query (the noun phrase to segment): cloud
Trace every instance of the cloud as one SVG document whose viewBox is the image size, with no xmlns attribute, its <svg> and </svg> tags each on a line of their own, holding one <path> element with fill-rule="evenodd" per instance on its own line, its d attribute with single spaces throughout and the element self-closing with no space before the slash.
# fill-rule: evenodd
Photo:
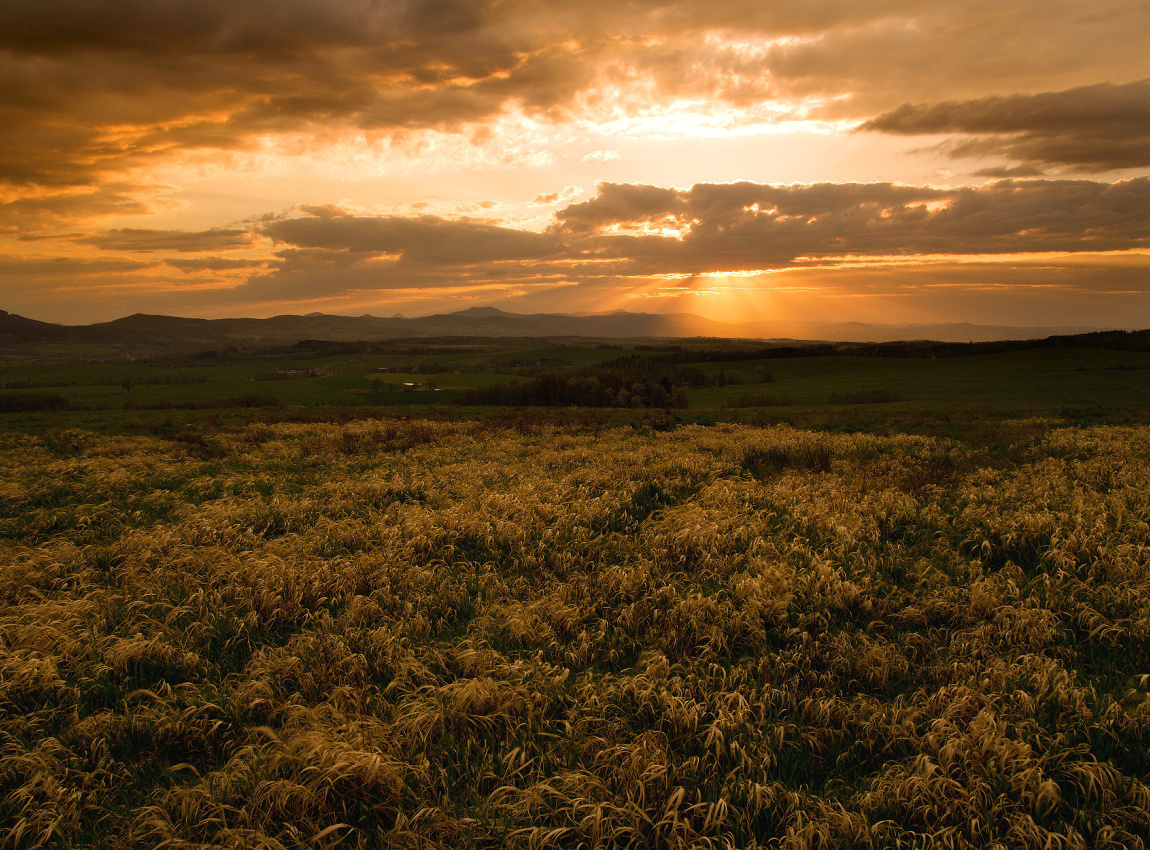
<svg viewBox="0 0 1150 850">
<path fill-rule="evenodd" d="M 158 205 L 151 198 L 152 191 L 146 186 L 115 181 L 109 181 L 100 185 L 87 186 L 80 190 L 68 189 L 58 193 L 42 187 L 23 187 L 11 201 L 0 201 L 0 233 L 20 234 L 21 238 L 47 229 L 87 223 L 92 220 L 113 216 L 128 216 L 149 214 L 157 211 Z M 0 132 L 0 150 L 3 143 Z"/>
<path fill-rule="evenodd" d="M 0 280 L 4 280 L 5 309 L 29 316 L 37 316 L 48 304 L 54 313 L 72 316 L 82 321 L 92 321 L 91 302 L 107 298 L 112 292 L 140 294 L 144 290 L 155 291 L 157 264 L 120 258 L 43 257 L 0 253 Z"/>
<path fill-rule="evenodd" d="M 530 203 L 533 205 L 547 206 L 562 202 L 567 203 L 582 194 L 583 189 L 573 186 L 569 186 L 560 192 L 544 193 L 537 194 Z"/>
<path fill-rule="evenodd" d="M 10 0 L 0 10 L 0 188 L 70 196 L 149 169 L 189 151 L 254 152 L 270 137 L 299 135 L 321 146 L 350 133 L 396 137 L 423 132 L 463 133 L 520 112 L 541 123 L 571 119 L 597 121 L 719 104 L 722 108 L 865 117 L 931 93 L 964 99 L 990 87 L 1026 92 L 1040 80 L 1069 85 L 1084 79 L 1113 79 L 1150 71 L 1148 54 L 1130 31 L 1129 0 L 1097 0 L 1087 6 L 1073 2 L 964 0 L 939 5 L 903 0 L 762 3 L 652 0 L 624 4 L 599 0 L 576 4 L 522 0 L 248 0 L 178 0 L 150 3 L 120 0 L 85 5 L 66 0 Z M 1048 150 L 1051 159 L 1094 167 L 1100 152 Z M 1105 160 L 1139 157 L 1137 139 Z M 148 204 L 139 194 L 128 192 L 122 204 Z M 77 205 L 76 214 L 97 215 L 100 207 Z"/>
<path fill-rule="evenodd" d="M 228 299 L 234 304 L 370 298 L 373 292 L 484 292 L 547 287 L 605 291 L 661 276 L 786 269 L 788 276 L 857 272 L 877 280 L 894 267 L 909 280 L 927 280 L 932 256 L 995 256 L 998 269 L 1012 254 L 1146 250 L 1146 180 L 1114 183 L 1026 178 L 1147 166 L 1150 53 L 1138 37 L 1141 11 L 1128 0 L 964 0 L 932 4 L 914 0 L 779 0 L 634 0 L 243 0 L 104 0 L 8 0 L 0 11 L 0 237 L 27 251 L 50 252 L 49 243 L 15 240 L 48 235 L 95 264 L 50 266 L 28 258 L 2 269 L 12 282 L 50 280 L 62 291 L 78 280 L 129 289 Z M 691 156 L 712 155 L 705 133 L 761 132 L 766 124 L 796 119 L 822 132 L 863 121 L 867 132 L 909 137 L 944 134 L 949 155 L 982 158 L 962 170 L 998 181 L 976 189 L 841 182 L 784 187 L 752 182 L 676 187 L 635 182 L 603 183 L 594 194 L 540 191 L 539 174 L 570 183 L 617 150 L 652 184 L 676 161 L 664 152 L 646 161 L 647 140 L 691 138 Z M 467 206 L 471 193 L 490 194 L 476 170 L 553 163 L 499 186 L 501 201 L 521 187 L 536 205 L 558 208 L 552 225 L 541 233 L 494 220 L 523 208 Z M 202 231 L 204 207 L 228 193 L 229 222 L 253 203 L 291 210 L 253 223 Z M 309 206 L 287 194 L 315 164 L 314 180 L 366 181 L 329 197 L 356 197 L 341 208 L 308 187 Z M 386 192 L 393 215 L 368 215 L 347 207 L 369 201 L 368 181 L 390 180 L 401 167 L 409 170 Z M 217 191 L 233 175 L 273 175 L 284 194 L 263 203 L 249 185 Z M 425 181 L 427 167 L 452 172 L 451 198 L 417 210 L 410 200 L 442 192 Z M 151 229 L 139 217 L 162 211 L 183 230 Z M 857 138 L 861 150 L 890 150 L 903 141 Z M 746 167 L 765 179 L 778 174 L 767 155 Z"/>
<path fill-rule="evenodd" d="M 311 302 L 352 297 L 362 300 L 373 295 L 391 297 L 400 292 L 449 293 L 473 297 L 484 292 L 545 286 L 570 280 L 564 267 L 551 269 L 546 264 L 481 262 L 451 267 L 435 266 L 389 261 L 370 254 L 326 249 L 289 249 L 277 253 L 266 272 L 257 273 L 230 292 L 228 300 L 235 303 L 298 301 Z"/>
<path fill-rule="evenodd" d="M 595 198 L 557 212 L 560 231 L 606 240 L 636 265 L 663 272 L 732 270 L 787 267 L 814 258 L 860 255 L 993 254 L 1044 252 L 1108 251 L 1150 247 L 1150 178 L 1142 178 L 1110 184 L 1087 181 L 1001 181 L 978 188 L 949 189 L 888 184 L 825 184 L 777 186 L 750 183 L 699 184 L 686 190 L 602 183 Z"/>
<path fill-rule="evenodd" d="M 192 252 L 247 249 L 253 247 L 254 237 L 250 231 L 234 229 L 212 229 L 203 231 L 164 230 L 123 228 L 109 230 L 72 239 L 71 241 L 84 243 L 106 250 L 116 250 L 134 252 L 174 251 L 179 252 Z"/>
<path fill-rule="evenodd" d="M 1146 327 L 1150 320 L 1146 306 L 1150 290 L 1150 258 L 1143 255 L 1116 264 L 1110 256 L 1088 255 L 1078 258 L 1008 258 L 956 261 L 942 260 L 923 265 L 829 266 L 797 269 L 784 275 L 777 287 L 792 290 L 793 295 L 781 294 L 798 314 L 829 321 L 871 321 L 883 323 L 906 321 L 962 322 L 1022 326 Z"/>
<path fill-rule="evenodd" d="M 557 209 L 551 227 L 539 232 L 474 218 L 427 215 L 360 215 L 332 205 L 304 206 L 292 216 L 259 222 L 252 232 L 236 229 L 197 231 L 120 229 L 78 237 L 88 245 L 138 254 L 153 251 L 191 252 L 250 247 L 263 236 L 276 248 L 268 257 L 233 259 L 214 256 L 163 260 L 161 265 L 185 272 L 252 272 L 228 297 L 237 302 L 334 297 L 403 290 L 460 291 L 577 283 L 614 286 L 644 278 L 842 267 L 911 270 L 935 265 L 938 257 L 961 258 L 1150 251 L 1150 177 L 1109 183 L 1079 180 L 1001 180 L 979 187 L 948 188 L 881 183 L 765 184 L 749 182 L 672 187 L 601 182 L 592 198 Z M 72 266 L 43 260 L 6 269 L 19 277 L 140 273 L 147 264 L 109 257 L 105 266 L 94 260 Z"/>
<path fill-rule="evenodd" d="M 950 146 L 951 156 L 1004 155 L 1036 168 L 1041 165 L 1065 166 L 1079 171 L 1102 171 L 1150 166 L 1150 79 L 1119 85 L 1107 83 L 1032 95 L 1019 94 L 931 104 L 904 104 L 862 124 L 860 130 L 906 135 L 955 134 L 973 137 Z"/>
<path fill-rule="evenodd" d="M 589 153 L 582 157 L 582 161 L 587 162 L 594 162 L 603 163 L 620 159 L 621 155 L 618 151 L 610 150 L 598 150 Z"/>
<path fill-rule="evenodd" d="M 484 262 L 539 261 L 554 255 L 557 249 L 554 239 L 534 232 L 503 227 L 470 219 L 449 219 L 428 215 L 414 217 L 394 216 L 366 217 L 346 215 L 340 216 L 285 219 L 262 225 L 262 232 L 277 242 L 307 249 L 394 256 L 401 262 L 446 267 Z"/>
<path fill-rule="evenodd" d="M 852 298 L 906 298 L 932 315 L 967 315 L 992 302 L 1050 316 L 1042 321 L 1068 323 L 1090 314 L 1101 324 L 1144 321 L 1150 261 L 1150 177 L 1110 183 L 1081 180 L 1003 180 L 976 187 L 951 188 L 880 183 L 768 184 L 748 182 L 670 187 L 602 182 L 591 198 L 556 210 L 551 226 L 539 232 L 479 219 L 425 215 L 363 215 L 332 206 L 314 206 L 256 224 L 256 235 L 273 241 L 275 251 L 261 258 L 215 256 L 137 259 L 144 250 L 206 249 L 205 232 L 109 230 L 116 247 L 135 256 L 83 258 L 0 256 L 0 269 L 15 309 L 57 299 L 63 315 L 77 297 L 109 305 L 146 304 L 155 311 L 219 309 L 225 313 L 322 309 L 360 308 L 414 299 L 428 304 L 462 298 L 546 304 L 548 309 L 636 308 L 627 295 L 642 294 L 663 299 L 734 288 L 749 297 L 777 297 L 797 311 L 814 309 L 805 292 L 833 299 L 840 318 L 848 318 Z M 29 250 L 41 250 L 42 239 L 28 241 Z M 1005 315 L 983 319 L 1010 324 Z"/>
<path fill-rule="evenodd" d="M 983 186 L 953 189 L 884 183 L 775 186 L 755 183 L 699 184 L 683 189 L 637 184 L 602 183 L 592 199 L 557 210 L 553 225 L 540 233 L 469 219 L 448 219 L 435 216 L 310 216 L 267 222 L 260 229 L 280 247 L 265 269 L 241 290 L 268 299 L 373 291 L 604 282 L 659 276 L 666 277 L 844 266 L 910 269 L 930 267 L 940 257 L 951 259 L 1150 250 L 1150 177 L 1109 184 L 1082 180 L 1003 180 Z"/>
<path fill-rule="evenodd" d="M 49 258 L 0 255 L 0 273 L 9 276 L 13 279 L 41 280 L 46 279 L 58 279 L 65 280 L 78 277 L 113 275 L 119 275 L 151 268 L 152 263 L 113 258 L 101 259 L 66 257 L 55 257 Z"/>
<path fill-rule="evenodd" d="M 1028 178 L 1045 176 L 1045 171 L 1032 165 L 1025 164 L 1016 166 L 1002 166 L 983 168 L 974 172 L 975 176 L 995 178 Z"/>
<path fill-rule="evenodd" d="M 186 273 L 191 273 L 207 271 L 227 271 L 260 268 L 267 263 L 263 260 L 243 260 L 213 257 L 186 259 L 165 259 L 165 263 Z"/>
<path fill-rule="evenodd" d="M 595 197 L 585 202 L 571 205 L 557 213 L 557 218 L 568 230 L 590 230 L 616 224 L 634 224 L 677 215 L 685 208 L 682 196 L 678 190 L 642 184 L 600 183 Z"/>
</svg>

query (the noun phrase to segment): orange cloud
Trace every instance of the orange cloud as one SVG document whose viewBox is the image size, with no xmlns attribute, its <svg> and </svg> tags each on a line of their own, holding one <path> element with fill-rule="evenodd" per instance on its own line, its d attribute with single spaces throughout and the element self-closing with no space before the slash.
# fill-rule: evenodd
<svg viewBox="0 0 1150 850">
<path fill-rule="evenodd" d="M 125 228 L 110 230 L 78 237 L 72 237 L 71 241 L 83 243 L 107 250 L 117 250 L 135 252 L 173 251 L 185 253 L 194 252 L 247 249 L 253 246 L 254 234 L 247 230 L 229 229 L 214 229 L 198 232 Z"/>
<path fill-rule="evenodd" d="M 940 266 L 953 267 L 965 256 L 984 264 L 994 254 L 1004 263 L 1019 262 L 1021 257 L 1150 249 L 1150 178 L 1109 184 L 1086 181 L 1002 181 L 979 188 L 950 189 L 879 184 L 826 184 L 782 186 L 749 183 L 701 184 L 685 189 L 625 184 L 601 184 L 593 199 L 558 210 L 553 226 L 540 233 L 473 220 L 422 216 L 313 215 L 266 222 L 259 229 L 280 247 L 266 267 L 233 293 L 234 297 L 267 300 L 420 289 L 572 283 L 623 290 L 657 278 L 746 273 L 757 277 L 769 270 L 843 266 L 856 272 L 867 267 L 935 280 Z M 1027 272 L 1058 278 L 1068 261 L 1055 258 L 1047 271 Z"/>
<path fill-rule="evenodd" d="M 629 4 L 595 0 L 577 4 L 520 0 L 435 0 L 330 2 L 326 0 L 182 0 L 160 3 L 113 0 L 90 6 L 65 0 L 13 0 L 0 6 L 0 190 L 19 191 L 16 205 L 0 203 L 0 230 L 60 226 L 71 214 L 78 217 L 148 211 L 148 170 L 185 151 L 256 151 L 265 139 L 285 134 L 319 138 L 357 132 L 397 137 L 422 131 L 461 132 L 516 112 L 545 123 L 585 115 L 595 122 L 674 107 L 677 102 L 722 102 L 734 110 L 809 112 L 869 118 L 925 91 L 959 97 L 985 86 L 1030 92 L 1035 82 L 1150 76 L 1150 61 L 1140 39 L 1132 37 L 1123 0 L 1096 0 L 1087 10 L 1053 13 L 1037 0 L 1005 4 L 974 0 L 932 5 L 905 0 L 864 3 L 780 3 L 647 0 Z"/>
</svg>

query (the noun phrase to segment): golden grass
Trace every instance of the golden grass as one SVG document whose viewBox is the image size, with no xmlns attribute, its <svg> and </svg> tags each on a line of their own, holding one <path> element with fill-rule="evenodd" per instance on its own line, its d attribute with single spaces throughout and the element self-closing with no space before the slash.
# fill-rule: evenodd
<svg viewBox="0 0 1150 850">
<path fill-rule="evenodd" d="M 1001 453 L 941 440 L 721 426 L 657 432 L 401 422 L 254 425 L 188 443 L 76 433 L 0 437 L 0 841 L 4 846 L 327 847 L 1145 847 L 1150 821 L 1150 428 L 1026 429 L 1037 437 Z"/>
</svg>

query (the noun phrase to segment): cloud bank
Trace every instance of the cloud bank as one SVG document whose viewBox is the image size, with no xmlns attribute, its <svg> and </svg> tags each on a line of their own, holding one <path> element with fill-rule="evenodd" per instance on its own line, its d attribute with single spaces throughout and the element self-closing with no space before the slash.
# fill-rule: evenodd
<svg viewBox="0 0 1150 850">
<path fill-rule="evenodd" d="M 861 130 L 905 135 L 956 134 L 970 137 L 950 146 L 949 153 L 955 157 L 992 154 L 1002 155 L 1028 164 L 1034 173 L 1041 166 L 1066 166 L 1077 171 L 1103 171 L 1150 166 L 1150 79 L 1119 85 L 1106 83 L 1032 95 L 1018 94 L 932 104 L 904 104 L 862 124 Z"/>
<path fill-rule="evenodd" d="M 700 184 L 684 189 L 635 184 L 603 183 L 591 199 L 559 209 L 552 225 L 541 233 L 472 220 L 422 216 L 306 215 L 264 223 L 259 232 L 275 241 L 278 250 L 268 266 L 234 293 L 252 299 L 292 299 L 304 294 L 343 295 L 354 292 L 470 287 L 503 288 L 596 283 L 624 287 L 639 279 L 834 267 L 879 258 L 891 267 L 915 268 L 947 259 L 1087 254 L 1150 249 L 1150 178 L 1140 178 L 1111 184 L 1084 180 L 1036 181 L 1003 180 L 983 186 L 952 189 L 881 184 L 826 184 L 779 186 L 752 183 Z"/>
<path fill-rule="evenodd" d="M 719 103 L 735 117 L 765 109 L 775 114 L 869 117 L 929 92 L 965 97 L 990 85 L 1031 91 L 1035 80 L 1115 79 L 1150 67 L 1143 45 L 1131 38 L 1122 0 L 999 3 L 973 0 L 928 6 L 907 0 L 760 3 L 640 0 L 625 4 L 597 0 L 576 4 L 551 0 L 164 0 L 111 0 L 93 5 L 64 0 L 13 0 L 0 5 L 0 184 L 0 220 L 24 230 L 116 213 L 156 209 L 149 170 L 190 151 L 254 152 L 280 137 L 287 144 L 323 144 L 350 132 L 398 138 L 418 131 L 471 132 L 501 116 L 523 113 L 536 121 L 587 120 L 657 113 L 676 103 Z M 1144 137 L 1111 152 L 1030 126 L 1001 129 L 1006 116 L 1021 102 L 1008 96 L 921 108 L 904 106 L 875 119 L 870 128 L 907 134 L 932 125 L 962 132 L 1021 134 L 995 143 L 1028 161 L 1067 162 L 1079 167 L 1116 167 L 1144 160 Z M 1078 89 L 1029 101 L 1036 123 L 1052 116 L 1106 93 L 1110 117 L 1145 104 L 1145 83 L 1101 92 Z"/>
</svg>

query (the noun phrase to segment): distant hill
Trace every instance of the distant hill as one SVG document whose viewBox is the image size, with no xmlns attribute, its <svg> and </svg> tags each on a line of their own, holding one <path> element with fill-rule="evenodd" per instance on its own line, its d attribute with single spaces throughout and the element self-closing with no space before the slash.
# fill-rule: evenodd
<svg viewBox="0 0 1150 850">
<path fill-rule="evenodd" d="M 456 312 L 415 318 L 362 316 L 355 317 L 312 313 L 305 316 L 285 315 L 264 319 L 204 319 L 138 314 L 108 322 L 73 326 L 51 324 L 0 311 L 0 356 L 10 359 L 99 360 L 139 359 L 217 350 L 289 346 L 304 340 L 343 342 L 450 337 L 509 338 L 522 337 L 578 337 L 594 339 L 651 338 L 671 339 L 695 337 L 852 342 L 879 342 L 914 339 L 959 342 L 1036 338 L 1096 330 L 1091 328 L 1014 327 L 965 324 L 908 325 L 880 325 L 857 323 L 722 323 L 690 314 L 659 314 L 624 312 L 585 315 L 509 313 L 492 307 L 476 307 Z"/>
</svg>

